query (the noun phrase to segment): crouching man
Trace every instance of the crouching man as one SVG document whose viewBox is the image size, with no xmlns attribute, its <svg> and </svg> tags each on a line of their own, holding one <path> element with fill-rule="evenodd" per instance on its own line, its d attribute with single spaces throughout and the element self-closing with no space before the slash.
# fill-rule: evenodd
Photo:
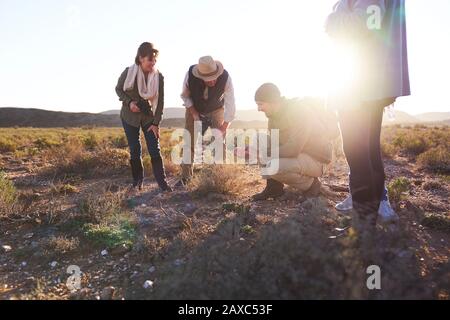
<svg viewBox="0 0 450 320">
<path fill-rule="evenodd" d="M 325 119 L 321 119 L 320 113 L 309 103 L 305 100 L 293 99 L 287 99 L 281 96 L 279 89 L 274 84 L 266 83 L 257 90 L 255 100 L 258 106 L 258 111 L 264 112 L 269 120 L 268 126 L 269 132 L 274 129 L 279 129 L 279 141 L 278 150 L 271 150 L 271 156 L 278 155 L 278 171 L 263 177 L 267 182 L 266 188 L 260 193 L 253 197 L 253 201 L 260 201 L 278 197 L 284 194 L 284 185 L 290 185 L 306 196 L 316 197 L 320 194 L 321 184 L 319 178 L 324 174 L 326 167 L 332 160 L 332 144 L 327 133 L 328 128 Z"/>
</svg>

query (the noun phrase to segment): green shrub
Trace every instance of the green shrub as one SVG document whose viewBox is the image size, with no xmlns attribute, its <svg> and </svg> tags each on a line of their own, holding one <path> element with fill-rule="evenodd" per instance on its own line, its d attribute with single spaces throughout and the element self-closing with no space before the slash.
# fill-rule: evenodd
<svg viewBox="0 0 450 320">
<path fill-rule="evenodd" d="M 397 203 L 401 201 L 404 197 L 405 193 L 409 191 L 411 183 L 408 179 L 404 177 L 400 177 L 390 182 L 388 186 L 388 191 L 389 197 L 392 203 Z"/>
<path fill-rule="evenodd" d="M 84 147 L 89 150 L 92 150 L 96 148 L 100 144 L 99 139 L 94 133 L 90 133 L 82 139 Z"/>
</svg>

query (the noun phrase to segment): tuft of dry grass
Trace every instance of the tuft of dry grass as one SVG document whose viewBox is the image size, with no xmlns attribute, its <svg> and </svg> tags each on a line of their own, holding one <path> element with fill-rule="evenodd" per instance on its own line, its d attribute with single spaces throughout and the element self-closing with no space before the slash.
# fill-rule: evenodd
<svg viewBox="0 0 450 320">
<path fill-rule="evenodd" d="M 51 169 L 47 173 L 57 176 L 76 174 L 83 176 L 102 175 L 108 175 L 113 172 L 125 169 L 128 165 L 129 155 L 127 151 L 120 149 L 114 149 L 106 146 L 102 146 L 93 151 L 87 151 L 84 144 L 78 138 L 70 138 L 69 141 L 61 146 L 48 149 L 43 156 L 45 161 L 53 165 Z"/>
<path fill-rule="evenodd" d="M 189 185 L 189 189 L 197 196 L 203 196 L 210 193 L 229 194 L 239 194 L 243 186 L 243 182 L 241 172 L 242 168 L 237 165 L 204 165 L 201 169 L 193 178 Z"/>
<path fill-rule="evenodd" d="M 11 215 L 16 207 L 18 203 L 18 193 L 12 181 L 7 178 L 5 173 L 0 171 L 0 217 L 6 217 Z"/>
<path fill-rule="evenodd" d="M 441 146 L 435 147 L 422 154 L 418 158 L 418 163 L 424 168 L 433 172 L 437 173 L 446 174 L 450 174 L 450 145 L 445 146 Z"/>
<path fill-rule="evenodd" d="M 59 237 L 53 236 L 52 237 L 44 241 L 44 245 L 45 251 L 51 254 L 52 255 L 59 255 L 68 253 L 77 250 L 79 246 L 80 242 L 78 238 L 74 237 L 58 236 Z"/>
<path fill-rule="evenodd" d="M 16 150 L 17 148 L 17 144 L 12 141 L 11 139 L 3 138 L 5 137 L 0 137 L 0 152 L 4 153 L 17 151 Z"/>
</svg>

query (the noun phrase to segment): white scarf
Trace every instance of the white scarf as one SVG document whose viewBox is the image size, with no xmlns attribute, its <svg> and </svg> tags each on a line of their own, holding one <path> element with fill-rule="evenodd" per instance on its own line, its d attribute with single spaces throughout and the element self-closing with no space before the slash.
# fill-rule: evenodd
<svg viewBox="0 0 450 320">
<path fill-rule="evenodd" d="M 128 90 L 133 89 L 136 78 L 137 78 L 137 82 L 139 94 L 142 98 L 150 101 L 153 108 L 156 108 L 158 104 L 159 92 L 159 71 L 156 69 L 152 72 L 148 74 L 147 81 L 145 83 L 145 75 L 140 66 L 134 64 L 129 67 L 126 79 L 124 85 L 124 91 Z"/>
</svg>

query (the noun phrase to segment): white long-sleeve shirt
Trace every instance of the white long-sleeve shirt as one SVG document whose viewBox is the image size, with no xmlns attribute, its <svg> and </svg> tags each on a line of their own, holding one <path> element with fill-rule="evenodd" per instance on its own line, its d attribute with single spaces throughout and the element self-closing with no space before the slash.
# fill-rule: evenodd
<svg viewBox="0 0 450 320">
<path fill-rule="evenodd" d="M 227 82 L 225 86 L 224 99 L 224 121 L 230 123 L 235 119 L 236 107 L 235 102 L 234 89 L 231 77 L 229 75 Z M 187 73 L 184 80 L 182 92 L 181 97 L 183 101 L 183 105 L 187 108 L 193 107 L 194 105 L 192 100 L 190 91 L 189 86 L 189 71 Z"/>
</svg>

